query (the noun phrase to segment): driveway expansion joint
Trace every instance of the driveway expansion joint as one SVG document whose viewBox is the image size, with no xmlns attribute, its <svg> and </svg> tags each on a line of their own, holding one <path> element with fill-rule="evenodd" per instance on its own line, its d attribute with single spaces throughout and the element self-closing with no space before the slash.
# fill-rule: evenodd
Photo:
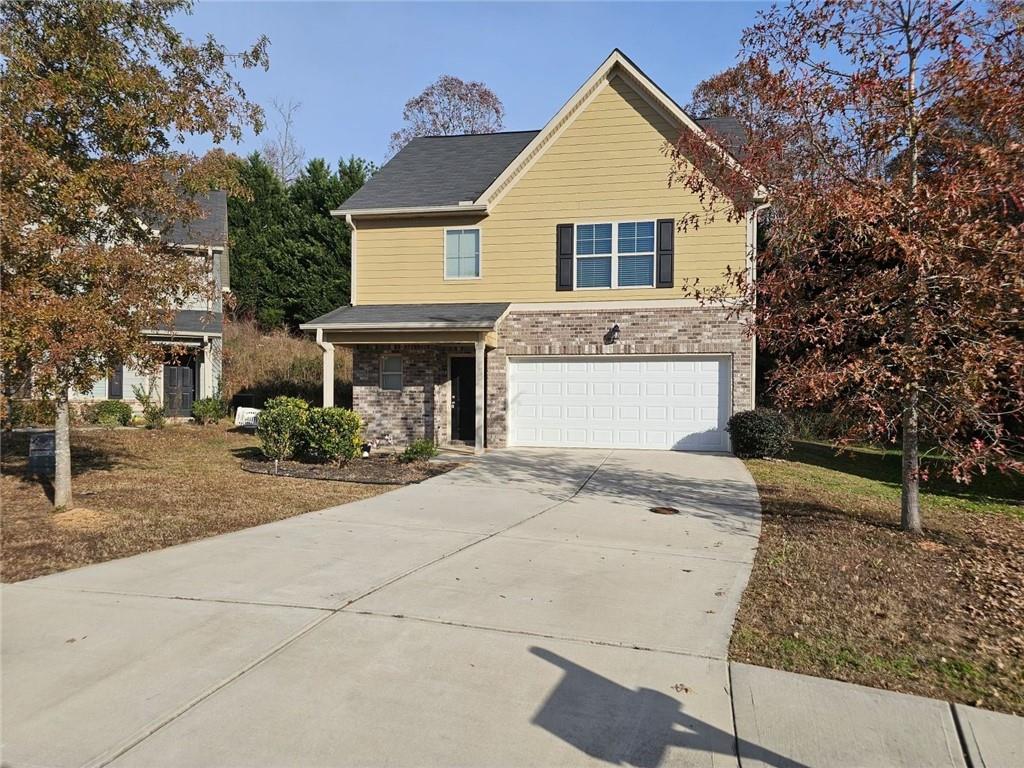
<svg viewBox="0 0 1024 768">
<path fill-rule="evenodd" d="M 658 653 L 728 663 L 728 659 L 725 657 L 685 650 L 643 646 L 598 639 L 525 630 L 519 630 L 404 614 L 397 614 L 364 610 L 351 610 L 341 609 L 338 613 L 404 621 L 410 621 L 506 635 L 538 638 L 561 641 L 647 653 Z"/>
</svg>

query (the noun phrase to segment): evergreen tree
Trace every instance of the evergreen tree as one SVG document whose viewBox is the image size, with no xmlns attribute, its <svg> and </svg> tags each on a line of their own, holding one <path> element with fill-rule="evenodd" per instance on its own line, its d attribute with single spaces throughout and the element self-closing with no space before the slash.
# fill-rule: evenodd
<svg viewBox="0 0 1024 768">
<path fill-rule="evenodd" d="M 345 221 L 329 214 L 364 184 L 374 169 L 370 163 L 355 157 L 339 162 L 337 172 L 333 172 L 325 160 L 318 158 L 311 160 L 292 185 L 286 188 L 265 160 L 255 153 L 242 163 L 240 175 L 251 195 L 249 199 L 233 198 L 229 201 L 229 223 L 232 247 L 231 278 L 239 312 L 252 315 L 264 326 L 286 325 L 292 328 L 349 301 L 351 258 L 349 230 Z"/>
</svg>

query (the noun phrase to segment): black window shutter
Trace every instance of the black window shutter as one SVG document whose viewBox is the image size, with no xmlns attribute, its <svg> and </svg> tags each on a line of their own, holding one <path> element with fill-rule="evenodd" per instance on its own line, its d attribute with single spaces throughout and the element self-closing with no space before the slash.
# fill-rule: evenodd
<svg viewBox="0 0 1024 768">
<path fill-rule="evenodd" d="M 574 224 L 561 224 L 556 226 L 556 291 L 571 291 L 573 287 L 574 230 Z"/>
<path fill-rule="evenodd" d="M 657 242 L 656 287 L 661 288 L 672 287 L 674 282 L 674 236 L 675 230 L 674 219 L 659 219 L 657 223 Z"/>
<path fill-rule="evenodd" d="M 108 399 L 119 400 L 123 398 L 123 366 L 117 365 L 111 372 L 108 378 Z"/>
</svg>

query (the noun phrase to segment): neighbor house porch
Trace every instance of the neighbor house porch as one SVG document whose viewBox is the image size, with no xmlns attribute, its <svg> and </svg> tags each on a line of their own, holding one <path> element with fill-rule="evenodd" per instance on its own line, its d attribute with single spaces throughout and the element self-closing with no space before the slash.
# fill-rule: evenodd
<svg viewBox="0 0 1024 768">
<path fill-rule="evenodd" d="M 486 353 L 497 344 L 496 326 L 507 310 L 508 304 L 436 304 L 428 305 L 381 305 L 344 307 L 301 326 L 303 330 L 314 332 L 323 353 L 323 405 L 334 406 L 334 358 L 336 346 L 351 347 L 353 358 L 353 409 L 363 417 L 365 438 L 379 445 L 405 445 L 417 439 L 428 439 L 442 446 L 471 446 L 475 453 L 482 453 L 487 444 L 486 435 Z"/>
</svg>

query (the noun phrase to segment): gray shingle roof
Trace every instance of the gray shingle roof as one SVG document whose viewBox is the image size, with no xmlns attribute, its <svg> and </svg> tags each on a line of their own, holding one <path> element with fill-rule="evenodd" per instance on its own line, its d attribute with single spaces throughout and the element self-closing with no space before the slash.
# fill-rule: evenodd
<svg viewBox="0 0 1024 768">
<path fill-rule="evenodd" d="M 403 329 L 425 328 L 476 329 L 491 329 L 508 307 L 509 303 L 463 303 L 458 304 L 361 305 L 341 307 L 304 324 L 301 328 L 329 327 L 336 330 Z"/>
<path fill-rule="evenodd" d="M 210 312 L 203 310 L 179 310 L 175 312 L 172 325 L 161 325 L 152 331 L 159 334 L 190 335 L 217 334 L 222 333 L 223 327 L 222 313 L 218 312 Z"/>
<path fill-rule="evenodd" d="M 462 201 L 475 200 L 505 169 L 536 135 L 538 131 L 415 138 L 340 207 L 343 212 L 361 209 L 421 207 L 455 205 Z"/>
<path fill-rule="evenodd" d="M 196 201 L 202 212 L 202 217 L 186 222 L 177 222 L 166 231 L 161 233 L 161 237 L 164 241 L 181 245 L 194 245 L 220 247 L 226 247 L 228 240 L 227 201 L 225 191 L 216 190 L 197 197 Z"/>
<path fill-rule="evenodd" d="M 742 160 L 747 142 L 746 132 L 741 123 L 734 117 L 716 117 L 696 118 L 696 122 L 705 130 L 709 132 L 721 145 L 726 150 L 738 160 Z"/>
</svg>

